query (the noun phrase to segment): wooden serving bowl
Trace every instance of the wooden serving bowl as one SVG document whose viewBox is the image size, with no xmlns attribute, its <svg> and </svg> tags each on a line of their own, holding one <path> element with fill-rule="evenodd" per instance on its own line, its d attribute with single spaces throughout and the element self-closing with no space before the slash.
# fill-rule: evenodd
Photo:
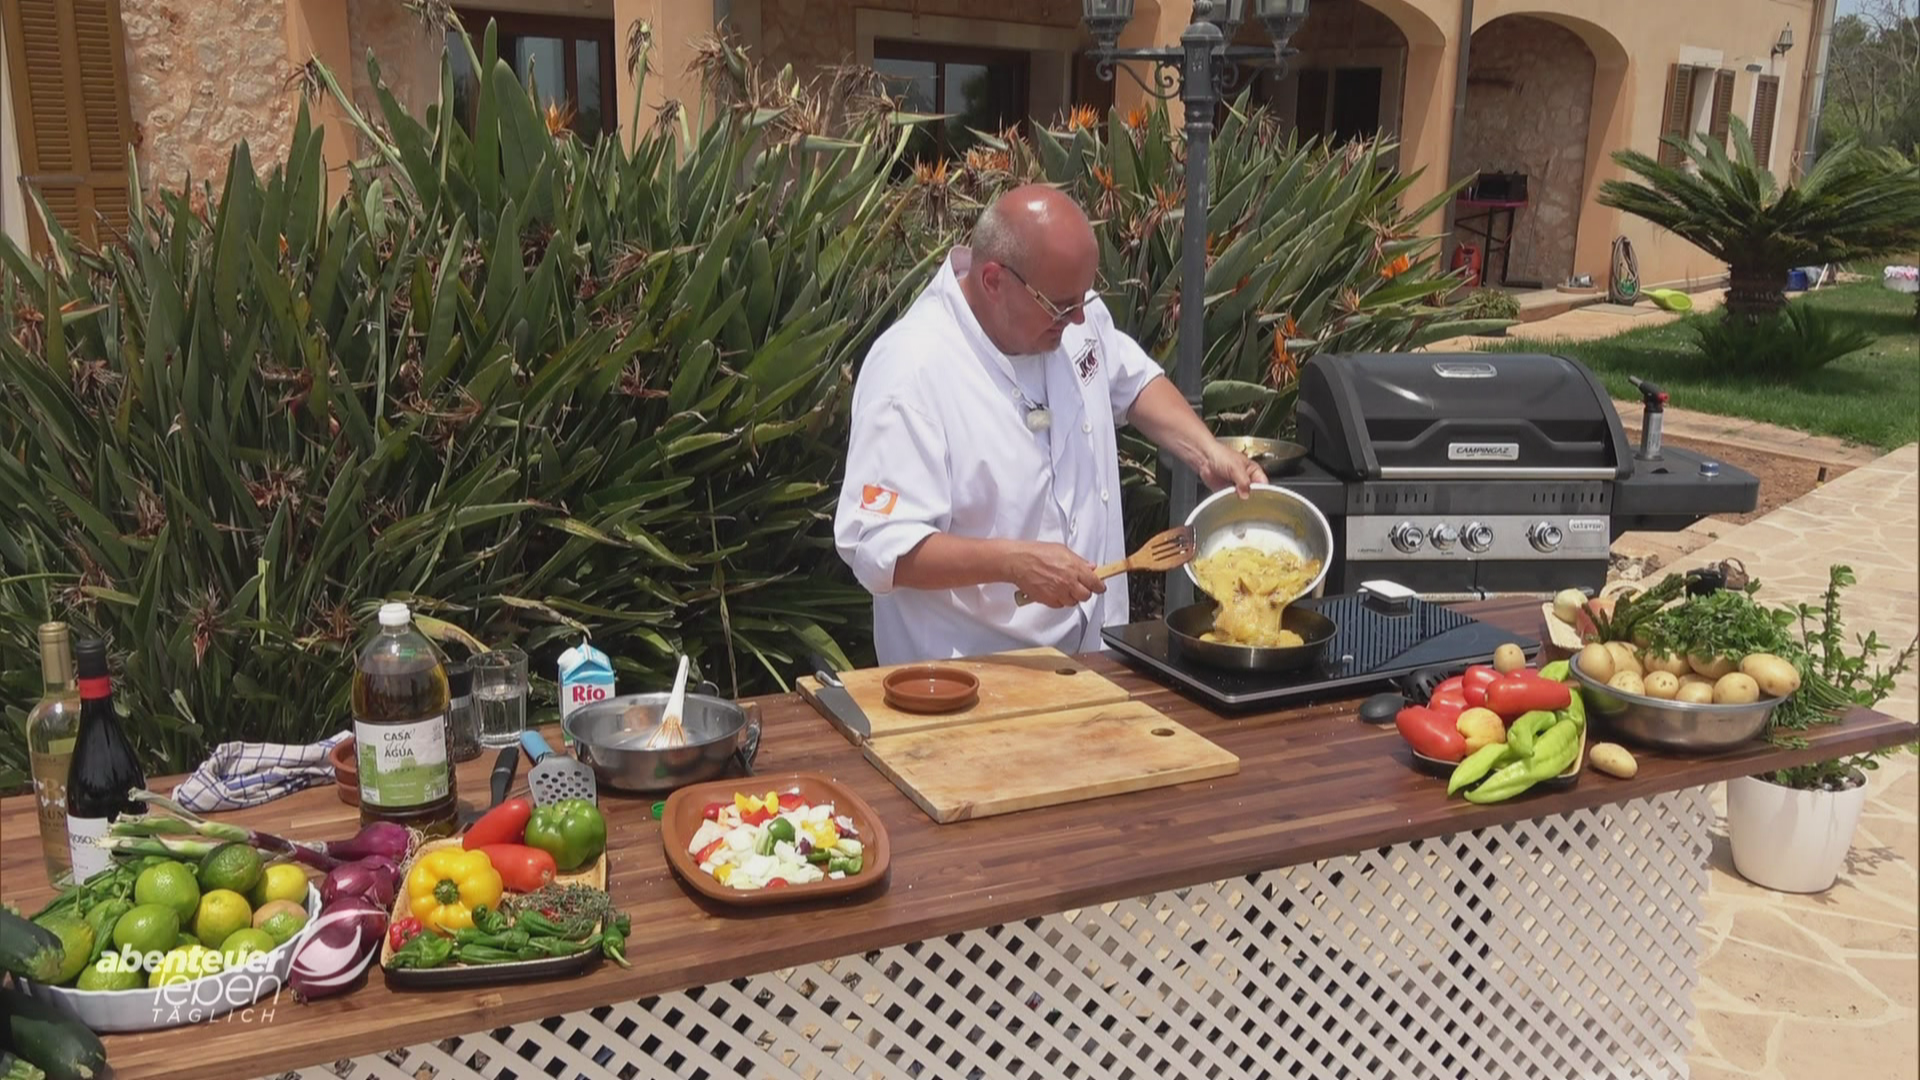
<svg viewBox="0 0 1920 1080">
<path fill-rule="evenodd" d="M 746 907 L 796 903 L 875 889 L 886 881 L 890 859 L 890 842 L 877 816 L 868 803 L 840 782 L 816 773 L 791 773 L 715 780 L 680 788 L 667 798 L 659 831 L 670 866 L 691 889 L 718 903 Z M 735 792 L 763 796 L 767 791 L 797 795 L 810 804 L 832 803 L 836 814 L 851 819 L 863 848 L 861 873 L 855 875 L 770 889 L 742 890 L 722 884 L 694 861 L 687 845 L 702 823 L 704 807 L 713 802 L 732 803 Z"/>
<path fill-rule="evenodd" d="M 936 665 L 910 665 L 891 672 L 883 679 L 884 701 L 892 708 L 907 712 L 926 714 L 948 713 L 972 707 L 979 701 L 979 680 L 976 675 L 960 668 Z"/>
</svg>

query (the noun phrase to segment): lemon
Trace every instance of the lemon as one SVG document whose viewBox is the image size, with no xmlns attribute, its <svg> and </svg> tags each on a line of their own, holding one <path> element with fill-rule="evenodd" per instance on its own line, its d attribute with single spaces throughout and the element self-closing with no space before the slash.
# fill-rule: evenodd
<svg viewBox="0 0 1920 1080">
<path fill-rule="evenodd" d="M 168 862 L 155 865 L 140 873 L 136 880 L 134 896 L 136 904 L 162 904 L 173 909 L 183 923 L 193 918 L 200 900 L 201 892 L 193 870 L 178 862 Z"/>
<path fill-rule="evenodd" d="M 211 947 L 219 948 L 235 931 L 251 927 L 252 909 L 240 892 L 227 889 L 216 889 L 204 894 L 199 903 L 191 929 L 200 942 Z"/>
<path fill-rule="evenodd" d="M 192 945 L 174 949 L 166 954 L 160 967 L 149 976 L 148 987 L 158 987 L 171 983 L 189 982 L 221 970 L 222 958 L 220 953 L 201 945 Z"/>
<path fill-rule="evenodd" d="M 245 964 L 248 958 L 256 954 L 270 952 L 279 945 L 271 935 L 261 930 L 246 928 L 235 931 L 222 942 L 220 949 L 226 967 L 230 969 Z"/>
<path fill-rule="evenodd" d="M 112 940 L 116 949 L 131 948 L 136 954 L 163 953 L 175 948 L 180 931 L 180 916 L 169 906 L 158 904 L 141 904 L 131 909 L 116 922 L 112 932 Z"/>
<path fill-rule="evenodd" d="M 82 973 L 92 955 L 94 940 L 94 932 L 91 926 L 82 919 L 67 915 L 54 915 L 36 924 L 59 939 L 63 953 L 63 964 L 55 983 L 65 985 Z"/>
<path fill-rule="evenodd" d="M 304 906 L 309 892 L 308 877 L 303 868 L 293 863 L 279 863 L 265 867 L 259 881 L 248 893 L 248 901 L 257 910 L 276 900 L 290 901 Z"/>
<path fill-rule="evenodd" d="M 204 857 L 198 869 L 198 885 L 203 891 L 230 890 L 243 896 L 259 884 L 263 875 L 262 859 L 250 845 L 238 842 L 227 842 L 216 847 Z"/>
<path fill-rule="evenodd" d="M 139 970 L 132 968 L 121 968 L 118 953 L 108 953 L 81 972 L 76 985 L 80 991 L 115 991 L 141 988 L 143 981 Z"/>
</svg>

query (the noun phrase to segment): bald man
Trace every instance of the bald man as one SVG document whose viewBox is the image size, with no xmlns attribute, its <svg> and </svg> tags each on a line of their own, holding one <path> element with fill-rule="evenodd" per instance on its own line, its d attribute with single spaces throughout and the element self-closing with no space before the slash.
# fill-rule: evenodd
<svg viewBox="0 0 1920 1080">
<path fill-rule="evenodd" d="M 1211 489 L 1266 482 L 1250 459 L 1222 445 L 1140 345 L 1118 330 L 1093 288 L 1100 250 L 1086 216 L 1069 197 L 1037 184 L 1010 190 L 980 215 L 968 247 L 957 247 L 903 317 L 877 339 L 856 381 L 846 476 L 835 520 L 836 547 L 874 598 L 875 645 L 882 665 L 1045 645 L 1071 653 L 1100 650 L 1102 627 L 1128 621 L 1129 605 L 1125 575 L 1102 583 L 1093 568 L 1126 557 L 1115 428 L 1129 423 L 1194 470 Z M 1035 602 L 1016 605 L 1018 590 Z"/>
</svg>

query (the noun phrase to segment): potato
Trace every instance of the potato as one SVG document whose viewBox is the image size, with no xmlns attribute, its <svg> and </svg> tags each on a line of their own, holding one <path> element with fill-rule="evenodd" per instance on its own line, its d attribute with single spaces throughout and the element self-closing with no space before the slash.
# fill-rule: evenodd
<svg viewBox="0 0 1920 1080">
<path fill-rule="evenodd" d="M 1577 625 L 1583 605 L 1587 598 L 1585 593 L 1575 588 L 1567 588 L 1556 593 L 1552 601 L 1552 610 L 1555 618 L 1570 626 Z"/>
<path fill-rule="evenodd" d="M 1503 674 L 1519 670 L 1527 666 L 1527 659 L 1523 650 L 1517 644 L 1508 643 L 1498 646 L 1493 656 L 1493 668 Z"/>
<path fill-rule="evenodd" d="M 1715 704 L 1745 704 L 1757 701 L 1759 697 L 1759 686 L 1752 677 L 1738 672 L 1732 672 L 1720 678 L 1714 685 L 1712 697 Z"/>
<path fill-rule="evenodd" d="M 1707 678 L 1717 681 L 1726 675 L 1737 670 L 1738 665 L 1734 660 L 1712 657 L 1691 652 L 1687 658 L 1688 664 L 1694 672 Z"/>
<path fill-rule="evenodd" d="M 1691 668 L 1687 660 L 1683 657 L 1650 652 L 1645 652 L 1642 657 L 1644 670 L 1648 673 L 1657 671 L 1666 672 L 1678 677 L 1688 676 L 1691 672 Z"/>
<path fill-rule="evenodd" d="M 1588 676 L 1603 683 L 1614 675 L 1615 667 L 1611 652 L 1603 644 L 1595 643 L 1584 646 L 1576 658 L 1579 669 Z"/>
<path fill-rule="evenodd" d="M 1693 673 L 1689 669 L 1687 673 L 1680 675 L 1679 681 L 1681 686 L 1692 684 L 1704 685 L 1710 689 L 1715 680 Z"/>
<path fill-rule="evenodd" d="M 1588 762 L 1601 772 L 1620 778 L 1631 778 L 1637 774 L 1637 762 L 1627 750 L 1618 744 L 1610 743 L 1598 743 L 1589 749 Z"/>
<path fill-rule="evenodd" d="M 1642 677 L 1637 673 L 1622 670 L 1616 672 L 1608 682 L 1608 686 L 1626 693 L 1637 695 L 1645 695 L 1645 689 Z"/>
<path fill-rule="evenodd" d="M 1671 701 L 1677 694 L 1679 687 L 1679 678 L 1671 672 L 1663 671 L 1650 671 L 1644 676 L 1643 683 L 1646 696 Z"/>
<path fill-rule="evenodd" d="M 1712 704 L 1714 696 L 1712 684 L 1703 679 L 1694 682 L 1682 683 L 1675 696 L 1675 700 L 1680 703 L 1703 704 Z"/>
<path fill-rule="evenodd" d="M 1741 660 L 1739 671 L 1754 679 L 1763 694 L 1768 697 L 1784 697 L 1797 691 L 1801 684 L 1800 674 L 1793 664 L 1776 655 L 1763 653 L 1749 655 Z"/>
<path fill-rule="evenodd" d="M 1612 655 L 1614 662 L 1614 670 L 1616 674 L 1622 671 L 1629 671 L 1638 676 L 1644 675 L 1645 670 L 1633 648 L 1625 643 L 1609 642 L 1605 646 Z"/>
</svg>

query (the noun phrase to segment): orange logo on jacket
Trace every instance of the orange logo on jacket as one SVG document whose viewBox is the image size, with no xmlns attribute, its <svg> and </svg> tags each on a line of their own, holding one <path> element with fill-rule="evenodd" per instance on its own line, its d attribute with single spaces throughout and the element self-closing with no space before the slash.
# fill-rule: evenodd
<svg viewBox="0 0 1920 1080">
<path fill-rule="evenodd" d="M 890 515 L 898 502 L 898 493 L 876 485 L 864 485 L 862 491 L 861 509 L 883 515 Z"/>
</svg>

